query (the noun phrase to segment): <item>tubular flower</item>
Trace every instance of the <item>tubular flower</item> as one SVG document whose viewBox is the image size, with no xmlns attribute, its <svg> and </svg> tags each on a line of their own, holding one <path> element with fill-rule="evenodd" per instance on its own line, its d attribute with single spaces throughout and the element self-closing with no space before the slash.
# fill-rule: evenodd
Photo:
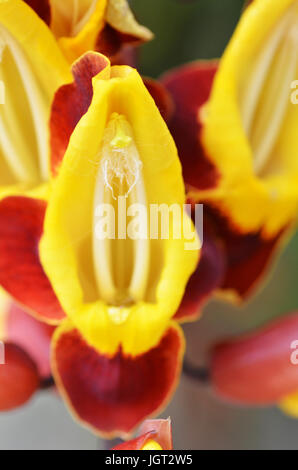
<svg viewBox="0 0 298 470">
<path fill-rule="evenodd" d="M 202 140 L 207 152 L 221 173 L 221 183 L 218 189 L 210 196 L 216 207 L 228 212 L 233 222 L 244 232 L 260 230 L 265 238 L 274 237 L 297 217 L 297 186 L 298 172 L 296 155 L 297 151 L 296 131 L 298 119 L 298 108 L 291 103 L 291 83 L 296 77 L 298 62 L 295 53 L 297 49 L 298 5 L 296 0 L 255 0 L 246 10 L 221 62 L 203 120 Z M 218 193 L 224 192 L 229 187 L 228 196 L 221 204 Z"/>
<path fill-rule="evenodd" d="M 129 433 L 147 416 L 158 412 L 171 396 L 178 380 L 184 349 L 184 336 L 174 319 L 176 313 L 181 318 L 187 303 L 188 281 L 198 262 L 198 241 L 189 218 L 183 210 L 185 192 L 177 151 L 169 132 L 150 95 L 137 72 L 128 66 L 111 67 L 107 59 L 99 54 L 89 53 L 73 66 L 74 83 L 60 88 L 53 103 L 51 122 L 52 172 L 56 177 L 47 211 L 45 201 L 24 197 L 8 197 L 0 203 L 0 282 L 11 295 L 42 320 L 54 324 L 62 324 L 56 329 L 52 343 L 52 370 L 59 389 L 76 416 L 92 430 L 109 436 Z M 140 207 L 147 208 L 146 219 L 153 204 L 178 207 L 184 231 L 178 237 L 174 236 L 175 223 L 164 238 L 134 235 L 140 225 L 140 218 L 129 211 Z M 100 238 L 101 208 L 108 208 L 108 227 L 113 219 L 111 212 L 115 214 L 115 230 L 125 229 L 128 237 Z M 200 305 L 200 300 L 193 294 L 194 284 L 190 286 L 191 304 Z M 128 207 L 126 221 L 121 203 Z M 184 249 L 192 240 L 192 250 Z"/>
<path fill-rule="evenodd" d="M 50 381 L 51 374 L 50 365 L 50 341 L 54 328 L 47 325 L 36 320 L 26 313 L 15 304 L 6 296 L 1 293 L 0 302 L 0 338 L 4 347 L 3 353 L 4 359 L 4 364 L 0 365 L 0 410 L 5 411 L 10 410 L 25 404 L 39 388 L 47 385 Z"/>
<path fill-rule="evenodd" d="M 221 287 L 227 293 L 240 298 L 246 298 L 257 285 L 277 249 L 288 234 L 296 219 L 298 198 L 297 185 L 298 172 L 296 131 L 298 120 L 298 107 L 291 103 L 291 82 L 297 78 L 297 66 L 296 49 L 298 21 L 296 1 L 264 0 L 254 0 L 246 9 L 217 69 L 215 63 L 196 63 L 166 75 L 162 81 L 173 95 L 177 110 L 169 126 L 178 146 L 191 201 L 204 203 L 208 232 L 223 243 L 226 255 L 226 272 Z"/>
<path fill-rule="evenodd" d="M 96 50 L 116 59 L 118 53 L 123 45 L 131 44 L 135 45 L 153 38 L 152 33 L 145 27 L 138 24 L 130 8 L 127 0 L 38 0 L 25 0 L 49 26 L 66 57 L 71 63 L 87 51 Z"/>
<path fill-rule="evenodd" d="M 46 26 L 22 0 L 8 0 L 0 3 L 0 78 L 1 82 L 0 145 L 0 198 L 12 193 L 32 190 L 46 182 L 50 178 L 49 159 L 49 136 L 48 123 L 52 101 L 57 88 L 71 79 L 68 65 L 50 32 Z"/>
<path fill-rule="evenodd" d="M 80 120 L 73 132 L 55 183 L 55 188 L 46 213 L 43 236 L 40 245 L 42 264 L 68 317 L 55 332 L 53 344 L 53 371 L 58 384 L 79 418 L 94 429 L 107 433 L 128 433 L 147 415 L 159 409 L 172 391 L 178 376 L 183 349 L 182 333 L 172 319 L 181 302 L 186 284 L 198 261 L 198 251 L 185 251 L 186 238 L 175 239 L 171 232 L 166 240 L 152 239 L 146 234 L 141 237 L 119 236 L 103 239 L 98 234 L 101 207 L 106 206 L 118 216 L 118 234 L 121 224 L 129 231 L 121 204 L 127 203 L 127 207 L 137 204 L 149 209 L 151 204 L 177 204 L 181 209 L 186 198 L 176 149 L 169 133 L 153 101 L 136 71 L 128 67 L 110 67 L 103 57 L 94 54 L 82 59 L 74 71 L 78 85 L 90 61 L 102 70 L 92 80 L 92 101 L 87 112 Z M 63 101 L 74 89 L 65 87 L 56 98 Z M 90 376 L 83 379 L 82 370 L 89 370 Z M 188 217 L 183 213 L 184 220 L 189 222 Z M 94 382 L 98 391 L 94 394 Z"/>
<path fill-rule="evenodd" d="M 211 356 L 211 382 L 216 393 L 226 399 L 243 404 L 256 405 L 269 405 L 279 403 L 284 410 L 297 416 L 298 375 L 297 366 L 298 324 L 298 312 L 276 320 L 270 325 L 242 337 L 220 343 L 213 348 Z"/>
<path fill-rule="evenodd" d="M 157 419 L 155 420 L 146 420 L 142 425 L 139 431 L 139 437 L 133 440 L 126 442 L 115 447 L 111 450 L 173 450 L 171 419 Z"/>
</svg>

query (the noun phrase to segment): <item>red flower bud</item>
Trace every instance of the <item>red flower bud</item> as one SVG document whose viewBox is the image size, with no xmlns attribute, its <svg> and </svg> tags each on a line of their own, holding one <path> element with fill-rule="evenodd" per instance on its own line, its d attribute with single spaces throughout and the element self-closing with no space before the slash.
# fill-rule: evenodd
<svg viewBox="0 0 298 470">
<path fill-rule="evenodd" d="M 39 386 L 39 378 L 37 368 L 33 361 L 30 358 L 22 349 L 15 345 L 8 343 L 5 346 L 5 364 L 0 365 L 0 411 L 7 411 L 22 405 L 30 399 Z"/>
<path fill-rule="evenodd" d="M 294 341 L 298 339 L 298 312 L 278 320 L 266 327 L 239 338 L 216 345 L 212 351 L 211 370 L 211 378 L 214 389 L 217 393 L 225 398 L 242 403 L 263 405 L 278 402 L 284 397 L 298 390 L 298 367 L 293 360 L 294 349 Z"/>
</svg>

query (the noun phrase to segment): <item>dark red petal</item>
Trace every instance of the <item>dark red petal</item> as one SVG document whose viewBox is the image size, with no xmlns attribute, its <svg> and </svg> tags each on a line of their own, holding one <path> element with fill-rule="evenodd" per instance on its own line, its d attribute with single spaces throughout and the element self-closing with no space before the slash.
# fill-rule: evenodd
<svg viewBox="0 0 298 470">
<path fill-rule="evenodd" d="M 211 370 L 211 381 L 216 392 L 223 397 L 236 402 L 251 404 L 269 404 L 277 402 L 284 397 L 298 390 L 298 366 L 291 363 L 291 357 L 292 351 L 291 346 L 292 342 L 298 339 L 298 312 L 276 321 L 269 326 L 245 336 L 216 345 L 212 351 Z"/>
<path fill-rule="evenodd" d="M 205 235 L 203 244 L 201 257 L 196 270 L 191 277 L 187 285 L 183 299 L 178 311 L 173 319 L 180 321 L 196 319 L 200 313 L 205 302 L 207 302 L 211 295 L 222 283 L 225 275 L 226 263 L 225 255 L 221 246 L 217 241 L 210 236 Z"/>
<path fill-rule="evenodd" d="M 43 269 L 39 258 L 38 245 L 43 229 L 43 223 L 46 207 L 46 202 L 26 197 L 10 197 L 0 201 L 0 283 L 7 292 L 18 302 L 31 312 L 39 316 L 41 320 L 51 323 L 57 323 L 63 319 L 65 315 L 55 295 L 51 285 Z"/>
<path fill-rule="evenodd" d="M 207 189 L 216 186 L 219 177 L 217 170 L 209 160 L 202 147 L 199 139 L 201 127 L 199 123 L 199 109 L 206 102 L 209 97 L 213 81 L 217 68 L 217 62 L 212 61 L 208 62 L 197 62 L 182 67 L 167 74 L 162 78 L 162 82 L 169 91 L 173 98 L 176 107 L 174 116 L 168 125 L 177 145 L 180 158 L 182 163 L 184 179 L 187 185 L 197 189 Z"/>
<path fill-rule="evenodd" d="M 48 325 L 37 320 L 27 313 L 14 303 L 12 303 L 10 307 L 5 326 L 6 336 L 7 341 L 15 344 L 22 348 L 34 361 L 37 365 L 39 374 L 42 378 L 46 378 L 51 375 L 50 360 L 50 345 L 51 337 L 55 329 L 55 327 Z"/>
<path fill-rule="evenodd" d="M 229 220 L 211 208 L 206 203 L 205 208 L 206 219 L 209 218 L 209 223 L 212 224 L 217 237 L 223 242 L 226 258 L 226 272 L 221 287 L 224 290 L 233 290 L 242 299 L 248 298 L 258 286 L 268 270 L 282 239 L 283 232 L 270 239 L 264 239 L 260 232 L 243 235 L 236 227 L 229 224 Z"/>
<path fill-rule="evenodd" d="M 111 358 L 101 355 L 94 349 L 87 345 L 77 330 L 73 330 L 65 332 L 61 331 L 59 336 L 55 337 L 53 350 L 54 354 L 53 369 L 57 384 L 67 398 L 77 417 L 95 431 L 109 436 L 129 433 L 149 415 L 159 412 L 160 408 L 167 402 L 174 390 L 180 373 L 184 344 L 182 333 L 177 327 L 171 327 L 157 346 L 146 353 L 134 358 L 125 356 L 120 352 Z"/>
<path fill-rule="evenodd" d="M 51 12 L 49 2 L 49 0 L 25 0 L 25 4 L 26 2 L 37 14 L 47 25 L 50 25 L 51 17 Z"/>
<path fill-rule="evenodd" d="M 32 396 L 39 386 L 39 378 L 37 368 L 32 360 L 22 349 L 15 345 L 8 342 L 5 346 L 5 364 L 0 365 L 0 411 L 7 411 L 18 407 L 26 403 Z"/>
<path fill-rule="evenodd" d="M 155 438 L 156 433 L 154 431 L 152 432 L 147 432 L 146 434 L 142 434 L 142 435 L 133 440 L 128 441 L 118 445 L 111 450 L 141 450 L 148 441 Z"/>
<path fill-rule="evenodd" d="M 149 92 L 153 98 L 163 118 L 166 122 L 170 121 L 173 115 L 174 111 L 174 104 L 171 96 L 163 84 L 157 81 L 150 78 L 144 77 L 143 80 Z"/>
<path fill-rule="evenodd" d="M 111 59 L 118 54 L 120 50 L 122 45 L 121 38 L 120 34 L 114 29 L 109 25 L 107 23 L 100 33 L 97 39 L 96 48 L 97 51 L 103 54 Z"/>
<path fill-rule="evenodd" d="M 53 175 L 56 175 L 59 166 L 62 160 L 68 145 L 71 134 L 82 116 L 87 112 L 93 97 L 92 78 L 106 68 L 109 64 L 108 59 L 101 55 L 90 52 L 84 55 L 81 59 L 74 64 L 72 71 L 74 78 L 74 83 L 62 86 L 56 93 L 52 107 L 50 122 L 50 126 L 51 166 Z"/>
</svg>

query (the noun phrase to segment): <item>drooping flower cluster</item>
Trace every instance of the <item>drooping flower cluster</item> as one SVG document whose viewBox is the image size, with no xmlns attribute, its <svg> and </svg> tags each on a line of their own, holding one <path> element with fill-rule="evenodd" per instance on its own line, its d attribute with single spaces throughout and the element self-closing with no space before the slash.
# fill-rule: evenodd
<svg viewBox="0 0 298 470">
<path fill-rule="evenodd" d="M 52 376 L 59 391 L 74 415 L 88 428 L 107 437 L 130 434 L 146 417 L 159 413 L 171 397 L 178 382 L 184 351 L 184 335 L 179 323 L 198 319 L 207 300 L 216 292 L 237 303 L 252 295 L 296 223 L 298 204 L 298 177 L 297 142 L 298 108 L 290 102 L 288 84 L 294 80 L 298 67 L 297 50 L 298 10 L 297 0 L 254 0 L 246 10 L 221 60 L 193 63 L 167 73 L 158 81 L 143 79 L 135 68 L 135 46 L 152 38 L 152 32 L 137 23 L 126 0 L 102 0 L 69 2 L 8 0 L 0 3 L 1 79 L 5 87 L 5 103 L 0 110 L 0 284 L 4 290 L 0 334 L 6 345 L 6 366 L 0 366 L 0 410 L 7 410 L 25 403 L 36 390 L 51 384 Z M 211 357 L 211 383 L 219 394 L 238 402 L 262 404 L 282 402 L 284 408 L 297 410 L 298 375 L 289 360 L 289 345 L 298 331 L 297 319 L 295 314 L 250 337 L 215 347 Z M 149 208 L 155 205 L 180 209 L 180 223 L 193 232 L 191 217 L 183 208 L 186 202 L 195 210 L 195 203 L 204 204 L 204 241 L 202 248 L 195 234 L 193 250 L 185 249 L 190 233 L 177 237 L 174 229 L 165 237 L 98 237 L 100 208 L 109 206 L 108 226 L 113 233 L 131 229 L 122 211 L 122 203 Z M 141 449 L 156 429 L 142 432 Z M 117 223 L 111 226 L 111 214 L 116 215 Z M 22 385 L 15 390 L 15 379 Z"/>
</svg>

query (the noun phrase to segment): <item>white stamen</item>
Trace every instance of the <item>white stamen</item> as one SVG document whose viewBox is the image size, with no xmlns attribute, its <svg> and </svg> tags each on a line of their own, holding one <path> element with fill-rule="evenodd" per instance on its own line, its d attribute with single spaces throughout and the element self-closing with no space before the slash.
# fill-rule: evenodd
<svg viewBox="0 0 298 470">
<path fill-rule="evenodd" d="M 139 203 L 147 207 L 147 203 L 145 187 L 142 177 L 142 170 L 143 166 L 134 138 L 131 126 L 124 117 L 114 113 L 111 117 L 104 132 L 103 141 L 100 153 L 101 157 L 96 185 L 94 204 L 96 217 L 96 208 L 101 204 L 111 204 L 112 200 L 118 200 L 116 211 L 118 220 L 128 215 L 117 212 L 123 207 L 119 202 L 122 198 L 128 198 L 131 204 Z M 118 239 L 116 234 L 116 240 L 106 239 L 100 240 L 93 236 L 93 251 L 95 272 L 98 289 L 103 300 L 114 306 L 124 306 L 128 303 L 140 301 L 144 298 L 147 288 L 150 260 L 150 240 L 146 239 Z M 121 322 L 123 318 L 123 312 L 116 310 L 110 310 L 116 322 Z M 94 227 L 96 227 L 97 220 L 94 218 Z M 132 243 L 133 249 L 129 250 Z"/>
<path fill-rule="evenodd" d="M 118 187 L 119 191 L 121 187 L 126 186 L 127 190 L 124 195 L 127 198 L 136 185 L 140 177 L 142 166 L 142 162 L 138 160 L 131 155 L 131 148 L 113 148 L 109 150 L 108 155 L 104 156 L 101 163 L 104 181 L 107 188 L 111 190 L 113 199 L 116 200 L 117 198 L 114 193 L 114 187 Z"/>
</svg>

